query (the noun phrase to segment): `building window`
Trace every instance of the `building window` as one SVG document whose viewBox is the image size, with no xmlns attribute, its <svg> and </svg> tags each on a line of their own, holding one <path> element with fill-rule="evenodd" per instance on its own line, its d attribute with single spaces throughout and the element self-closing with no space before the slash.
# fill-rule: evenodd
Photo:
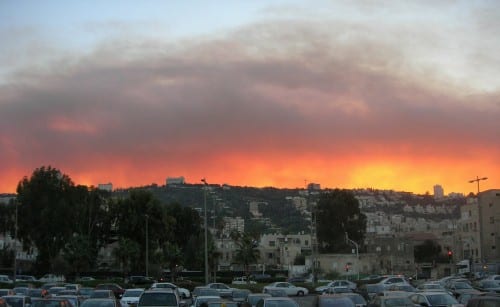
<svg viewBox="0 0 500 307">
<path fill-rule="evenodd" d="M 274 241 L 269 241 L 269 246 L 271 247 L 275 247 L 276 246 L 276 242 Z"/>
<path fill-rule="evenodd" d="M 494 217 L 490 217 L 490 224 L 494 224 Z"/>
<path fill-rule="evenodd" d="M 273 257 L 273 253 L 268 253 L 268 259 L 272 259 Z"/>
<path fill-rule="evenodd" d="M 306 245 L 304 246 L 308 246 L 309 245 L 308 242 L 309 244 L 308 240 L 305 240 L 304 244 Z"/>
<path fill-rule="evenodd" d="M 491 246 L 491 249 L 494 250 L 496 249 L 496 246 Z"/>
</svg>

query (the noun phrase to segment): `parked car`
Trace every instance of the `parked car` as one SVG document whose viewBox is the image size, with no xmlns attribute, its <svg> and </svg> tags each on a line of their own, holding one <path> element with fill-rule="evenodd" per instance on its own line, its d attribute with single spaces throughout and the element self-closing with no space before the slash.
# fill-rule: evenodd
<svg viewBox="0 0 500 307">
<path fill-rule="evenodd" d="M 136 285 L 140 285 L 151 284 L 155 282 L 157 282 L 150 277 L 144 276 L 129 276 L 127 279 L 127 283 Z"/>
<path fill-rule="evenodd" d="M 8 277 L 10 276 L 4 275 L 0 275 L 0 284 L 11 284 L 14 282 Z"/>
<path fill-rule="evenodd" d="M 64 276 L 62 275 L 48 274 L 43 275 L 38 281 L 40 282 L 47 283 L 55 283 L 59 282 L 63 283 L 66 280 Z"/>
<path fill-rule="evenodd" d="M 246 289 L 234 289 L 231 296 L 232 297 L 232 301 L 236 302 L 241 303 L 245 302 L 248 296 L 251 292 L 250 290 Z"/>
<path fill-rule="evenodd" d="M 352 293 L 348 293 L 336 294 L 341 297 L 346 297 L 350 299 L 355 303 L 356 307 L 365 307 L 367 306 L 367 302 L 363 297 L 362 295 L 355 293 L 354 293 L 350 292 Z"/>
<path fill-rule="evenodd" d="M 354 283 L 350 281 L 346 280 L 335 280 L 330 282 L 325 285 L 315 288 L 315 291 L 318 293 L 323 293 L 330 287 L 347 287 L 353 290 L 357 288 L 357 285 Z"/>
<path fill-rule="evenodd" d="M 256 281 L 247 279 L 246 276 L 242 276 L 240 277 L 236 277 L 232 280 L 232 284 L 240 285 L 251 284 L 256 284 Z"/>
<path fill-rule="evenodd" d="M 185 299 L 191 297 L 191 293 L 188 289 L 180 287 L 172 283 L 166 282 L 155 282 L 157 283 L 153 283 L 150 288 L 153 289 L 162 289 L 160 288 L 176 289 L 181 297 L 181 298 Z"/>
<path fill-rule="evenodd" d="M 489 292 L 495 292 L 500 293 L 500 281 L 490 280 L 483 280 L 478 284 L 478 288 L 480 291 Z"/>
<path fill-rule="evenodd" d="M 415 304 L 428 307 L 438 306 L 443 307 L 443 306 L 452 307 L 462 306 L 453 296 L 445 292 L 421 292 L 419 293 L 414 293 L 409 296 L 410 300 Z"/>
<path fill-rule="evenodd" d="M 373 300 L 366 306 L 371 307 L 414 307 L 415 305 L 410 299 L 409 297 L 405 296 L 377 296 L 373 298 Z"/>
<path fill-rule="evenodd" d="M 3 297 L 8 305 L 11 307 L 29 307 L 31 304 L 31 297 L 22 295 L 9 295 L 7 296 L 3 296 Z"/>
<path fill-rule="evenodd" d="M 208 288 L 213 289 L 217 291 L 221 297 L 231 297 L 232 295 L 233 290 L 235 290 L 235 289 L 230 287 L 223 283 L 210 283 L 205 286 Z"/>
<path fill-rule="evenodd" d="M 218 301 L 209 301 L 207 305 L 209 306 L 207 307 L 240 307 L 239 303 L 234 301 L 220 300 Z"/>
<path fill-rule="evenodd" d="M 0 289 L 0 297 L 8 295 L 15 295 L 15 293 L 13 289 Z"/>
<path fill-rule="evenodd" d="M 410 284 L 404 277 L 400 276 L 392 276 L 382 279 L 380 282 L 376 283 L 384 287 L 384 289 L 388 289 L 390 286 L 397 285 L 408 285 Z"/>
<path fill-rule="evenodd" d="M 468 301 L 466 306 L 469 307 L 500 307 L 500 296 L 494 295 L 490 295 L 486 294 L 486 295 L 477 296 L 472 298 Z"/>
<path fill-rule="evenodd" d="M 14 287 L 13 289 L 16 295 L 27 295 L 28 292 L 30 288 L 26 287 Z"/>
<path fill-rule="evenodd" d="M 192 302 L 192 303 L 191 307 L 200 307 L 203 303 L 207 303 L 207 304 L 211 301 L 220 301 L 221 299 L 221 297 L 217 295 L 218 296 L 197 296 Z"/>
<path fill-rule="evenodd" d="M 220 297 L 220 295 L 218 291 L 214 289 L 209 288 L 205 286 L 198 286 L 196 287 L 195 287 L 192 293 L 193 298 L 194 297 L 201 296 L 216 296 Z"/>
<path fill-rule="evenodd" d="M 299 307 L 298 303 L 292 299 L 287 297 L 267 297 L 269 298 L 264 298 L 259 301 L 256 306 L 257 307 Z"/>
<path fill-rule="evenodd" d="M 152 290 L 144 291 L 140 297 L 137 306 L 140 307 L 175 306 L 178 307 L 184 305 L 176 291 L 169 289 L 158 289 L 156 290 Z"/>
<path fill-rule="evenodd" d="M 112 298 L 105 299 L 103 298 L 91 298 L 84 300 L 81 306 L 82 307 L 119 307 L 119 306 L 116 299 Z"/>
<path fill-rule="evenodd" d="M 472 287 L 468 282 L 458 281 L 450 283 L 448 289 L 457 299 L 461 294 L 467 293 L 472 294 L 479 294 L 480 292 Z"/>
<path fill-rule="evenodd" d="M 115 295 L 112 290 L 94 290 L 90 296 L 89 298 L 112 298 L 116 299 Z"/>
<path fill-rule="evenodd" d="M 57 298 L 33 298 L 30 307 L 73 307 L 69 301 L 65 299 Z"/>
<path fill-rule="evenodd" d="M 319 307 L 356 307 L 355 303 L 350 299 L 346 297 L 344 297 L 332 295 L 322 294 L 324 295 L 319 295 L 317 298 L 317 302 L 316 306 Z"/>
<path fill-rule="evenodd" d="M 145 290 L 144 288 L 134 288 L 130 289 L 126 289 L 120 300 L 121 305 L 122 307 L 135 306 L 137 305 L 140 297 Z"/>
<path fill-rule="evenodd" d="M 250 293 L 247 297 L 246 303 L 247 302 L 253 307 L 255 307 L 259 300 L 260 300 L 264 298 L 271 297 L 271 295 L 270 294 L 260 293 Z"/>
<path fill-rule="evenodd" d="M 38 288 L 30 288 L 26 295 L 27 295 L 33 298 L 43 298 L 47 296 L 48 295 L 48 291 L 46 289 Z"/>
<path fill-rule="evenodd" d="M 16 275 L 16 282 L 36 282 L 38 281 L 34 276 L 30 275 Z"/>
<path fill-rule="evenodd" d="M 308 295 L 309 292 L 307 288 L 301 287 L 296 286 L 288 282 L 276 282 L 266 286 L 263 288 L 263 292 L 265 293 L 272 289 L 284 290 L 288 296 L 301 296 Z"/>
<path fill-rule="evenodd" d="M 113 291 L 114 295 L 115 295 L 116 299 L 120 299 L 123 294 L 126 291 L 121 286 L 115 283 L 101 283 L 103 284 L 98 284 L 95 288 L 95 290 L 109 290 Z"/>
</svg>

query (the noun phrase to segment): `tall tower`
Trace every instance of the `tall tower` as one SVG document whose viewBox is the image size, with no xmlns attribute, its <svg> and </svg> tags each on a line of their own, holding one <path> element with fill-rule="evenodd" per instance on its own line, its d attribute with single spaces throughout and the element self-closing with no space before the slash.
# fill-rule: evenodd
<svg viewBox="0 0 500 307">
<path fill-rule="evenodd" d="M 444 191 L 441 185 L 435 184 L 433 190 L 434 188 L 434 198 L 437 199 L 442 199 L 444 196 Z"/>
</svg>

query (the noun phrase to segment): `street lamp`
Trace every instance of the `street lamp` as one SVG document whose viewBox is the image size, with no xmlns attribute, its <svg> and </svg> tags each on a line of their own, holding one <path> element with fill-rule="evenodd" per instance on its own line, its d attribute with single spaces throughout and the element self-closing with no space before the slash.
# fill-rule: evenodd
<svg viewBox="0 0 500 307">
<path fill-rule="evenodd" d="M 148 270 L 149 264 L 149 239 L 148 230 L 149 218 L 148 214 L 145 214 L 146 222 L 146 246 L 145 265 L 146 277 L 150 276 L 149 275 L 148 272 L 150 271 Z"/>
<path fill-rule="evenodd" d="M 18 221 L 18 205 L 17 198 L 15 202 L 14 201 L 15 209 L 15 224 L 13 245 L 14 247 L 13 274 L 13 281 L 14 285 L 16 283 L 17 267 L 17 241 Z"/>
<path fill-rule="evenodd" d="M 349 240 L 348 234 L 349 233 L 345 232 L 346 240 L 347 241 L 351 243 L 355 246 L 356 250 L 357 265 L 357 269 L 358 279 L 359 280 L 360 271 L 359 252 L 359 245 L 354 241 L 350 239 Z M 391 263 L 392 265 L 392 260 Z"/>
<path fill-rule="evenodd" d="M 204 240 L 205 244 L 204 249 L 204 257 L 205 277 L 205 284 L 209 284 L 208 265 L 208 245 L 207 224 L 207 190 L 208 184 L 204 177 L 200 181 L 204 183 Z"/>
</svg>

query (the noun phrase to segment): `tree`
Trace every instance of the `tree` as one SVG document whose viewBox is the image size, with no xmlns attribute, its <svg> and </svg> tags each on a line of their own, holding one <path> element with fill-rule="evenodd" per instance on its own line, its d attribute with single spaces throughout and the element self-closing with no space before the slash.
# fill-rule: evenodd
<svg viewBox="0 0 500 307">
<path fill-rule="evenodd" d="M 352 246 L 346 240 L 346 233 L 351 240 L 362 244 L 366 230 L 366 216 L 360 212 L 359 203 L 351 191 L 336 189 L 334 191 L 321 194 L 320 196 L 315 214 L 317 222 L 317 232 L 319 247 L 322 252 L 345 252 L 351 250 Z"/>
<path fill-rule="evenodd" d="M 260 257 L 259 251 L 257 248 L 257 244 L 254 238 L 250 235 L 246 233 L 232 232 L 231 236 L 235 242 L 237 247 L 234 259 L 236 263 L 243 264 L 246 275 L 248 281 L 250 274 L 249 266 L 256 263 Z"/>
<path fill-rule="evenodd" d="M 441 253 L 441 249 L 440 245 L 436 242 L 432 240 L 425 240 L 423 243 L 414 247 L 414 257 L 416 262 L 432 262 L 438 260 L 439 257 L 440 259 Z"/>
<path fill-rule="evenodd" d="M 175 282 L 176 278 L 177 268 L 182 264 L 183 256 L 181 249 L 175 244 L 168 242 L 163 247 L 161 251 L 161 256 L 162 262 L 166 263 L 166 264 L 170 271 L 171 281 Z"/>
<path fill-rule="evenodd" d="M 17 189 L 19 203 L 18 208 L 19 216 L 23 218 L 18 218 L 18 238 L 22 241 L 25 246 L 35 245 L 38 251 L 38 266 L 47 270 L 53 270 L 52 264 L 52 260 L 58 256 L 61 250 L 71 238 L 74 232 L 75 210 L 76 204 L 72 202 L 72 194 L 74 189 L 74 185 L 70 178 L 56 169 L 49 166 L 39 168 L 34 171 L 30 178 L 24 177 L 19 183 Z"/>
<path fill-rule="evenodd" d="M 140 257 L 140 245 L 136 242 L 127 238 L 123 238 L 118 241 L 118 246 L 113 249 L 113 255 L 115 258 L 116 262 L 120 267 L 125 277 L 128 273 L 132 270 L 132 263 L 138 262 Z"/>
<path fill-rule="evenodd" d="M 93 249 L 92 245 L 88 237 L 84 235 L 74 235 L 69 241 L 63 249 L 64 254 L 63 256 L 67 263 L 70 263 L 72 268 L 76 274 L 76 276 L 79 276 L 79 273 L 90 268 L 93 263 L 94 256 L 96 253 Z"/>
</svg>

